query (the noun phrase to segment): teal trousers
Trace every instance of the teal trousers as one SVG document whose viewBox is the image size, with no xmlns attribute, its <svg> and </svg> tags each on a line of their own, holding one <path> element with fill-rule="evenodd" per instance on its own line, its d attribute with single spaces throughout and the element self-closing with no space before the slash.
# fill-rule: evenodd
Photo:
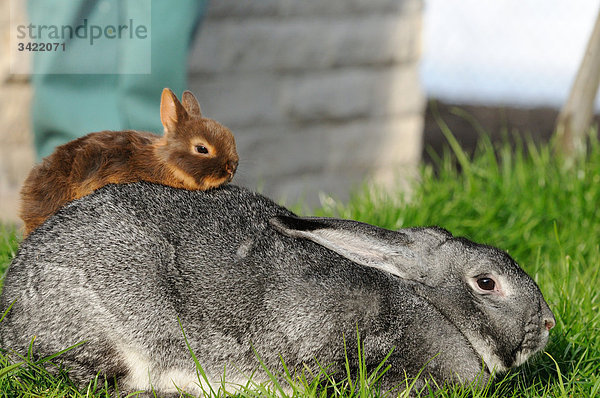
<svg viewBox="0 0 600 398">
<path fill-rule="evenodd" d="M 205 9 L 207 0 L 28 0 L 28 12 L 31 25 L 29 33 L 41 40 L 64 42 L 68 51 L 52 51 L 34 54 L 32 81 L 34 92 L 32 104 L 32 122 L 35 148 L 38 160 L 50 154 L 57 146 L 93 131 L 133 129 L 162 133 L 159 111 L 162 88 L 169 87 L 179 96 L 186 87 L 188 52 L 195 33 Z M 137 37 L 130 36 L 136 28 Z"/>
</svg>

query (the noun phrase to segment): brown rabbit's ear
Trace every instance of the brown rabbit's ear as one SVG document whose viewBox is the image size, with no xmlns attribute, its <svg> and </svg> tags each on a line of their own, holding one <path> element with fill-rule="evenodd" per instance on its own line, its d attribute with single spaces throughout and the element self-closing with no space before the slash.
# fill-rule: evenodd
<svg viewBox="0 0 600 398">
<path fill-rule="evenodd" d="M 183 92 L 182 98 L 182 102 L 183 106 L 191 116 L 202 117 L 200 105 L 195 97 L 191 92 L 187 90 Z"/>
<path fill-rule="evenodd" d="M 165 88 L 162 93 L 161 97 L 160 112 L 161 122 L 165 128 L 165 132 L 175 132 L 177 125 L 182 122 L 189 119 L 188 113 L 181 103 L 179 101 L 174 93 L 169 88 Z"/>
</svg>

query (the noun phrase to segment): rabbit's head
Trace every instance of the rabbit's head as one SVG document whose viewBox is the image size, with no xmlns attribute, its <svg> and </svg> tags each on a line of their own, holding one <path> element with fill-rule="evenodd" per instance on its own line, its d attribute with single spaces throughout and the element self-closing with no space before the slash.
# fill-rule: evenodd
<svg viewBox="0 0 600 398">
<path fill-rule="evenodd" d="M 541 350 L 547 343 L 550 329 L 554 326 L 555 320 L 537 285 L 508 254 L 496 248 L 475 243 L 463 238 L 453 237 L 448 231 L 436 227 L 403 229 L 398 231 L 392 231 L 354 221 L 324 218 L 301 218 L 280 216 L 269 220 L 276 230 L 288 236 L 309 239 L 359 264 L 377 269 L 408 281 L 416 293 L 427 300 L 464 335 L 482 359 L 490 373 L 501 372 L 521 364 L 533 354 Z"/>
<path fill-rule="evenodd" d="M 186 186 L 191 189 L 207 189 L 219 186 L 230 181 L 234 175 L 239 161 L 234 137 L 230 130 L 214 120 L 202 117 L 201 110 L 197 100 L 191 92 L 184 91 L 181 103 L 170 89 L 166 88 L 162 91 L 160 110 L 161 121 L 164 127 L 164 135 L 157 145 L 157 152 L 176 177 L 184 181 Z"/>
</svg>

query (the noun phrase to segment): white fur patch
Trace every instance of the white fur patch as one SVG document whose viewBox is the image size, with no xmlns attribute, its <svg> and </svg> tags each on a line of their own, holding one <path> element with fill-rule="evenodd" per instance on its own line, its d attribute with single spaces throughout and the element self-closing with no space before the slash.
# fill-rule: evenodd
<svg viewBox="0 0 600 398">
<path fill-rule="evenodd" d="M 515 294 L 514 290 L 512 286 L 508 281 L 504 275 L 498 275 L 497 278 L 500 285 L 500 288 L 503 293 L 504 297 L 514 296 Z"/>
<path fill-rule="evenodd" d="M 120 347 L 117 351 L 121 354 L 126 365 L 129 370 L 129 374 L 125 380 L 126 385 L 130 388 L 137 390 L 148 390 L 150 386 L 149 379 L 150 364 L 149 359 L 139 351 L 125 346 Z"/>
<path fill-rule="evenodd" d="M 488 343 L 479 339 L 468 336 L 469 341 L 477 353 L 482 357 L 484 362 L 490 373 L 502 373 L 508 370 L 504 365 L 502 361 L 498 356 L 494 354 L 493 349 L 493 344 Z"/>
<path fill-rule="evenodd" d="M 521 351 L 517 353 L 515 361 L 515 366 L 519 366 L 525 362 L 530 357 L 531 353 L 530 349 L 526 351 Z"/>
<path fill-rule="evenodd" d="M 542 348 L 540 348 L 535 350 L 528 349 L 519 351 L 516 356 L 514 366 L 519 366 L 526 362 L 531 356 L 539 350 Z M 547 330 L 543 330 L 542 335 L 540 347 L 544 347 L 548 339 L 549 335 L 549 331 Z"/>
<path fill-rule="evenodd" d="M 250 238 L 243 241 L 238 248 L 236 252 L 236 255 L 240 258 L 246 258 L 249 253 L 251 249 L 254 242 L 254 240 Z"/>
<path fill-rule="evenodd" d="M 200 380 L 195 371 L 184 370 L 173 368 L 160 371 L 153 367 L 147 355 L 142 350 L 133 348 L 130 346 L 121 345 L 119 351 L 130 372 L 124 381 L 124 387 L 128 389 L 139 391 L 156 391 L 158 395 L 173 393 L 178 393 L 178 389 L 190 394 L 197 396 L 201 395 L 212 390 L 216 393 L 223 387 L 220 379 L 209 379 L 207 383 L 200 375 Z M 249 383 L 250 378 L 235 372 L 238 374 L 225 375 L 225 388 L 228 393 L 238 393 L 244 391 L 244 387 L 253 387 L 252 383 L 267 382 L 269 379 L 261 380 L 254 376 L 253 382 Z"/>
<path fill-rule="evenodd" d="M 125 384 L 128 389 L 136 390 L 149 391 L 154 390 L 161 393 L 178 393 L 178 388 L 192 394 L 198 395 L 202 393 L 196 373 L 188 370 L 174 369 L 168 369 L 163 371 L 159 371 L 153 367 L 148 357 L 140 350 L 129 347 L 121 346 L 119 351 L 129 370 L 129 374 L 125 380 Z"/>
<path fill-rule="evenodd" d="M 188 371 L 184 371 L 177 369 L 170 369 L 156 376 L 151 381 L 155 389 L 156 390 L 167 393 L 173 392 L 177 392 L 177 388 L 195 395 L 199 395 L 201 392 L 197 375 Z"/>
</svg>

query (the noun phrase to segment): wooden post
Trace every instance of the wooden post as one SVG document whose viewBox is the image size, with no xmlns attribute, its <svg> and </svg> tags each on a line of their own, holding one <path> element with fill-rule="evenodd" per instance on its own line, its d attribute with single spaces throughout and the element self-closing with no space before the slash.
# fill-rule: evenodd
<svg viewBox="0 0 600 398">
<path fill-rule="evenodd" d="M 593 116 L 595 99 L 600 83 L 600 10 L 583 58 L 568 99 L 558 115 L 556 127 L 558 150 L 568 156 L 572 156 L 583 148 L 585 135 L 589 128 Z"/>
</svg>

